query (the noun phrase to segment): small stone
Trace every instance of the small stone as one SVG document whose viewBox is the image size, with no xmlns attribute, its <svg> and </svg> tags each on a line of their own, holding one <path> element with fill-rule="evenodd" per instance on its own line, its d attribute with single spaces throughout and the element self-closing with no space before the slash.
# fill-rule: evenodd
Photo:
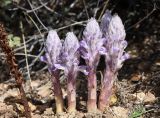
<svg viewBox="0 0 160 118">
<path fill-rule="evenodd" d="M 129 110 L 126 108 L 125 108 L 118 106 L 119 107 L 114 106 L 112 109 L 114 114 L 114 117 L 112 118 L 128 118 L 128 116 Z"/>
<path fill-rule="evenodd" d="M 144 103 L 151 103 L 155 102 L 156 99 L 155 94 L 154 96 L 151 92 L 147 92 L 144 98 Z"/>
</svg>

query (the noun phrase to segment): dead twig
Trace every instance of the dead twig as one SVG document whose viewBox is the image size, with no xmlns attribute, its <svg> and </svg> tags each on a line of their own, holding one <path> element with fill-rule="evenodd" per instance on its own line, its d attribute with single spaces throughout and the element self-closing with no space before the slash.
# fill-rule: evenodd
<svg viewBox="0 0 160 118">
<path fill-rule="evenodd" d="M 23 42 L 24 46 L 25 60 L 26 62 L 27 72 L 29 80 L 29 86 L 31 91 L 32 91 L 31 78 L 30 73 L 30 69 L 28 65 L 28 56 L 27 51 L 25 38 L 24 33 L 23 24 L 21 20 L 20 22 L 20 27 L 22 35 Z"/>
<path fill-rule="evenodd" d="M 156 4 L 154 4 L 154 8 L 144 17 L 140 20 L 128 28 L 127 28 L 126 32 L 127 31 L 131 29 L 136 26 L 142 22 L 154 13 L 156 10 L 157 9 Z"/>
<path fill-rule="evenodd" d="M 105 4 L 103 8 L 99 17 L 98 20 L 100 20 L 105 11 L 108 4 L 109 0 L 106 0 Z"/>
<path fill-rule="evenodd" d="M 30 1 L 31 0 L 27 0 L 28 3 L 33 11 L 33 12 L 35 16 L 39 22 L 43 27 L 44 29 L 48 31 L 48 29 L 42 22 L 39 18 L 35 11 L 32 9 L 34 9 Z"/>
<path fill-rule="evenodd" d="M 16 81 L 18 89 L 19 89 L 22 103 L 24 107 L 25 113 L 26 118 L 31 118 L 31 111 L 29 106 L 28 103 L 22 83 L 23 83 L 23 77 L 21 72 L 19 71 L 18 66 L 16 62 L 16 60 L 14 54 L 12 50 L 9 46 L 9 44 L 7 38 L 7 34 L 3 26 L 3 25 L 0 24 L 0 45 L 2 49 L 6 55 L 7 62 L 10 67 L 10 71 L 11 75 L 13 75 Z"/>
<path fill-rule="evenodd" d="M 85 0 L 83 0 L 83 2 L 86 14 L 88 19 L 89 19 L 89 15 L 87 9 Z"/>
</svg>

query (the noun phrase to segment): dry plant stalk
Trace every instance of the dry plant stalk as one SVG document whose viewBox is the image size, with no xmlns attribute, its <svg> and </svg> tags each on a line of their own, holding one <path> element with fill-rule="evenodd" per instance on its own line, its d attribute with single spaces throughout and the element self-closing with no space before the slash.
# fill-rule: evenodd
<svg viewBox="0 0 160 118">
<path fill-rule="evenodd" d="M 18 66 L 16 62 L 16 60 L 14 54 L 12 50 L 9 46 L 9 44 L 7 38 L 7 34 L 2 24 L 0 24 L 0 46 L 6 55 L 7 62 L 10 67 L 10 71 L 11 75 L 13 75 L 15 78 L 17 85 L 18 88 L 20 92 L 21 100 L 22 103 L 24 107 L 25 113 L 26 118 L 31 118 L 31 111 L 29 106 L 28 103 L 25 93 L 24 89 L 22 85 L 23 81 L 23 77 L 21 72 L 19 71 Z"/>
</svg>

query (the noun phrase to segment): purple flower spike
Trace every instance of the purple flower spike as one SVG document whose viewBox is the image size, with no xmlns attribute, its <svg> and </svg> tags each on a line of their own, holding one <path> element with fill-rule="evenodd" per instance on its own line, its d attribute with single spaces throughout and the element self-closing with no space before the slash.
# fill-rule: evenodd
<svg viewBox="0 0 160 118">
<path fill-rule="evenodd" d="M 64 42 L 63 49 L 62 47 L 61 57 L 60 55 L 61 60 L 58 62 L 61 64 L 56 64 L 56 67 L 60 69 L 64 70 L 65 75 L 68 75 L 70 71 L 71 72 L 72 71 L 73 73 L 78 71 L 79 58 L 80 54 L 79 56 L 79 52 L 78 50 L 80 46 L 79 47 L 79 42 L 77 38 L 74 34 L 73 32 L 69 32 L 68 34 L 67 32 L 66 38 Z"/>
<path fill-rule="evenodd" d="M 110 66 L 109 68 L 114 72 L 115 72 L 122 67 L 122 63 L 127 59 L 129 58 L 129 56 L 124 50 L 127 46 L 127 42 L 124 40 L 126 35 L 124 27 L 122 22 L 119 16 L 117 15 L 111 16 L 111 13 L 108 11 L 107 11 L 102 18 L 101 27 L 102 29 L 106 28 L 103 32 L 106 40 L 104 46 L 106 49 L 106 65 Z M 106 21 L 107 18 L 107 23 Z M 105 27 L 106 26 L 108 27 Z"/>
<path fill-rule="evenodd" d="M 62 92 L 60 84 L 59 75 L 59 71 L 56 67 L 55 69 L 55 64 L 57 63 L 59 59 L 60 53 L 62 46 L 61 40 L 60 40 L 56 31 L 52 30 L 50 31 L 49 31 L 46 42 L 45 43 L 45 55 L 41 57 L 41 60 L 47 63 L 49 72 L 50 72 L 52 76 L 51 79 L 52 80 L 54 89 L 53 90 L 55 98 L 56 104 L 56 109 L 57 113 L 63 112 L 63 99 Z"/>
<path fill-rule="evenodd" d="M 56 31 L 52 30 L 50 31 L 49 31 L 46 42 L 45 43 L 45 52 L 46 52 L 44 56 L 40 57 L 42 58 L 40 59 L 48 64 L 49 71 L 51 72 L 57 69 L 55 69 L 55 64 L 56 64 L 59 58 L 60 53 L 62 46 L 61 40 L 60 39 Z"/>
<path fill-rule="evenodd" d="M 119 16 L 116 14 L 112 16 L 110 11 L 108 9 L 104 15 L 103 15 L 100 26 L 101 26 L 102 32 L 105 37 L 106 38 L 110 38 L 106 40 L 112 40 L 116 37 L 117 40 L 124 40 L 126 35 L 125 31 L 124 26 Z"/>
<path fill-rule="evenodd" d="M 104 49 L 103 53 L 105 56 L 106 70 L 105 72 L 101 90 L 99 99 L 98 108 L 103 111 L 105 108 L 106 104 L 108 104 L 110 95 L 111 95 L 113 83 L 114 81 L 117 77 L 118 70 L 121 68 L 124 61 L 129 58 L 129 54 L 124 51 L 127 45 L 127 42 L 124 40 L 126 35 L 125 31 L 124 26 L 120 18 L 117 14 L 112 16 L 110 12 L 110 11 L 107 10 L 105 14 L 104 14 L 102 18 L 101 27 L 105 41 L 104 42 Z"/>
<path fill-rule="evenodd" d="M 78 50 L 80 46 L 79 47 L 79 42 L 77 38 L 74 34 L 73 32 L 69 32 L 68 34 L 67 32 L 66 38 L 64 42 L 63 47 L 61 53 L 59 64 L 54 65 L 59 69 L 64 70 L 64 73 L 67 79 L 67 88 L 68 104 L 68 112 L 75 112 L 76 110 L 76 81 L 77 73 L 79 69 L 78 64 L 79 66 L 79 59 L 80 55 L 79 54 L 79 50 Z"/>
<path fill-rule="evenodd" d="M 88 77 L 87 75 L 88 81 L 88 93 L 87 110 L 90 112 L 96 111 L 97 110 L 96 99 L 97 96 L 96 91 L 97 85 L 96 74 L 96 70 L 99 60 L 100 56 L 100 52 L 103 44 L 102 34 L 98 23 L 94 18 L 91 18 L 88 22 L 86 27 L 83 33 L 83 40 L 80 42 L 82 58 L 84 58 L 87 66 L 88 68 Z"/>
<path fill-rule="evenodd" d="M 91 18 L 88 22 L 86 27 L 83 33 L 83 39 L 80 44 L 81 45 L 81 49 L 82 57 L 85 59 L 88 66 L 94 66 L 96 67 L 98 63 L 99 59 L 99 51 L 100 51 L 103 44 L 102 35 L 98 22 L 93 18 Z"/>
</svg>

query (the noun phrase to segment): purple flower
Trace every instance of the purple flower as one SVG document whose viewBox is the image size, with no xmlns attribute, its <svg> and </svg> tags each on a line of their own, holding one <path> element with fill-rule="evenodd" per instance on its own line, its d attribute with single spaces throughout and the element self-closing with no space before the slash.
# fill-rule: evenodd
<svg viewBox="0 0 160 118">
<path fill-rule="evenodd" d="M 117 78 L 118 70 L 121 68 L 124 61 L 129 58 L 129 54 L 124 51 L 127 45 L 127 43 L 125 40 L 126 33 L 122 22 L 120 18 L 117 14 L 112 16 L 110 12 L 110 11 L 107 10 L 105 14 L 104 14 L 102 18 L 101 25 L 100 25 L 102 30 L 104 41 L 105 39 L 103 47 L 100 52 L 101 52 L 101 54 L 105 55 L 105 57 L 106 69 L 104 74 L 104 78 L 102 82 L 100 94 L 99 98 L 98 107 L 103 112 L 106 106 L 109 102 L 109 99 L 111 95 L 112 91 L 112 87 L 115 79 Z"/>
<path fill-rule="evenodd" d="M 94 68 L 98 65 L 99 57 L 100 57 L 99 52 L 101 50 L 103 43 L 102 35 L 98 22 L 93 18 L 91 18 L 88 22 L 86 27 L 83 33 L 83 39 L 80 43 L 81 47 L 82 58 L 84 58 L 86 62 L 87 65 L 91 67 L 95 66 L 94 67 Z"/>
<path fill-rule="evenodd" d="M 57 32 L 53 30 L 52 30 L 50 31 L 49 31 L 46 42 L 45 43 L 45 55 L 41 57 L 41 60 L 47 63 L 49 72 L 51 73 L 51 78 L 53 85 L 53 90 L 55 98 L 56 104 L 56 109 L 57 113 L 63 112 L 63 97 L 59 77 L 60 72 L 55 66 L 57 62 L 58 64 L 58 62 L 60 58 L 60 52 L 62 48 L 62 44 L 61 41 L 58 36 Z"/>
<path fill-rule="evenodd" d="M 109 24 L 112 18 L 111 12 L 108 10 L 107 9 L 105 13 L 102 17 L 100 27 L 104 36 L 108 36 L 108 30 Z"/>
<path fill-rule="evenodd" d="M 56 68 L 63 70 L 64 70 L 65 77 L 67 78 L 67 90 L 68 106 L 68 112 L 72 112 L 76 111 L 76 81 L 77 73 L 79 69 L 78 64 L 79 66 L 79 56 L 80 58 L 79 51 L 79 42 L 77 38 L 74 34 L 73 32 L 68 32 L 70 33 L 67 33 L 65 41 L 64 41 L 60 56 L 60 58 L 57 64 L 55 64 Z"/>
<path fill-rule="evenodd" d="M 92 112 L 97 110 L 97 103 L 96 105 L 97 99 L 97 92 L 96 94 L 97 87 L 96 70 L 99 60 L 100 56 L 100 52 L 103 44 L 102 33 L 99 26 L 98 22 L 93 18 L 91 18 L 88 22 L 86 27 L 83 33 L 83 39 L 80 43 L 81 48 L 80 49 L 82 58 L 84 58 L 88 69 L 87 72 L 88 70 L 87 80 L 88 78 L 88 95 L 87 108 L 88 112 Z"/>
<path fill-rule="evenodd" d="M 47 63 L 50 73 L 51 72 L 55 70 L 56 70 L 55 65 L 58 61 L 59 59 L 60 52 L 62 47 L 62 44 L 60 39 L 56 31 L 54 30 L 50 30 L 52 31 L 49 31 L 46 42 L 45 43 L 45 55 L 41 57 L 41 61 L 43 61 Z"/>
<path fill-rule="evenodd" d="M 124 51 L 127 45 L 127 42 L 124 40 L 126 35 L 125 31 L 124 26 L 120 18 L 117 14 L 112 16 L 110 12 L 110 11 L 107 10 L 105 14 L 103 15 L 101 24 L 101 28 L 104 35 L 105 40 L 104 47 L 105 49 L 102 51 L 106 58 L 106 64 L 108 69 L 110 69 L 115 72 L 122 67 L 122 63 L 127 59 L 129 58 L 129 54 Z"/>
<path fill-rule="evenodd" d="M 65 75 L 68 75 L 69 72 L 74 72 L 72 73 L 76 72 L 75 73 L 78 71 L 79 57 L 80 57 L 79 52 L 79 42 L 77 38 L 74 34 L 73 32 L 69 32 L 68 34 L 67 32 L 66 38 L 63 45 L 61 52 L 60 59 L 58 63 L 59 64 L 55 64 L 56 68 L 63 70 L 64 70 Z"/>
</svg>

